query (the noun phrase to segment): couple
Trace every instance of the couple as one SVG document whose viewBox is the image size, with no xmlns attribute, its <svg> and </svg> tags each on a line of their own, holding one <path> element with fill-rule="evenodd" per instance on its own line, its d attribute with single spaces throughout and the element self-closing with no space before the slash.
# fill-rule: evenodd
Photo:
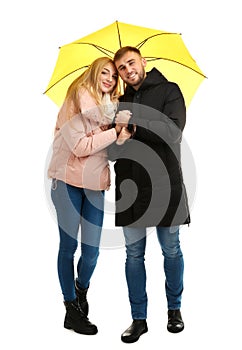
<svg viewBox="0 0 242 350">
<path fill-rule="evenodd" d="M 190 222 L 189 212 L 185 187 L 183 181 L 180 160 L 180 144 L 186 119 L 185 103 L 179 87 L 174 83 L 170 82 L 155 68 L 146 73 L 146 61 L 137 48 L 128 46 L 117 50 L 113 60 L 105 57 L 95 60 L 85 72 L 71 84 L 57 118 L 52 157 L 47 174 L 52 180 L 51 197 L 56 209 L 60 238 L 58 258 L 58 275 L 66 309 L 64 327 L 82 334 L 97 334 L 97 328 L 88 318 L 89 305 L 87 299 L 87 292 L 98 258 L 104 211 L 104 192 L 110 188 L 110 174 L 108 159 L 115 162 L 116 185 L 116 202 L 115 225 L 123 227 L 127 255 L 125 269 L 132 319 L 131 325 L 121 334 L 121 340 L 126 343 L 133 343 L 148 331 L 147 318 L 146 272 L 144 261 L 146 242 L 146 227 L 155 227 L 158 239 L 164 259 L 165 285 L 168 310 L 167 331 L 177 333 L 183 330 L 184 326 L 180 310 L 183 287 L 184 262 L 179 240 L 179 226 Z M 74 269 L 74 254 L 78 245 L 79 226 L 81 229 L 81 255 L 77 264 L 77 278 Z M 126 84 L 125 93 L 119 97 L 119 75 Z"/>
</svg>

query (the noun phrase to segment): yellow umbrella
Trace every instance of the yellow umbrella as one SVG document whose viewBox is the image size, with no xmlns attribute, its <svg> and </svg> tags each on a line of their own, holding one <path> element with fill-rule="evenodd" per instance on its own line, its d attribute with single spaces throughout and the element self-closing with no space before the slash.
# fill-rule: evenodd
<svg viewBox="0 0 242 350">
<path fill-rule="evenodd" d="M 176 82 L 179 86 L 185 98 L 186 106 L 188 106 L 197 89 L 205 76 L 195 61 L 190 54 L 182 39 L 181 34 L 137 26 L 117 21 L 89 35 L 65 45 L 60 48 L 58 58 L 52 76 L 45 92 L 59 107 L 63 102 L 67 90 L 72 81 L 76 78 L 89 66 L 92 61 L 101 56 L 106 56 L 113 58 L 114 54 L 120 47 L 127 46 L 134 46 L 140 49 L 142 56 L 146 58 L 147 62 L 147 71 L 155 67 L 170 81 Z"/>
</svg>

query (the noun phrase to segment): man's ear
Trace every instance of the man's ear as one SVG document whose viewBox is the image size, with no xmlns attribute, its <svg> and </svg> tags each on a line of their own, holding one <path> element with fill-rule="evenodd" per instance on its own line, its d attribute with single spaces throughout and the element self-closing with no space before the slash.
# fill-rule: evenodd
<svg viewBox="0 0 242 350">
<path fill-rule="evenodd" d="M 147 64 L 147 63 L 146 59 L 142 57 L 142 63 L 145 68 Z"/>
</svg>

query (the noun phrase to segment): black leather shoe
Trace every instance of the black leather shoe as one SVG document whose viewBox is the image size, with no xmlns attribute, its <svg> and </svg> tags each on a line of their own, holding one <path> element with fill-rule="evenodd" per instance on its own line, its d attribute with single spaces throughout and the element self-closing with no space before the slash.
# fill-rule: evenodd
<svg viewBox="0 0 242 350">
<path fill-rule="evenodd" d="M 181 313 L 179 309 L 175 310 L 168 310 L 168 319 L 167 330 L 172 333 L 178 333 L 182 331 L 183 331 L 184 327 L 184 323 L 182 319 Z"/>
<path fill-rule="evenodd" d="M 125 330 L 121 336 L 121 340 L 126 343 L 131 343 L 135 342 L 139 339 L 141 335 L 147 332 L 148 330 L 147 324 L 145 319 L 139 320 L 141 319 L 136 319 L 138 320 L 134 320 L 129 328 Z"/>
</svg>

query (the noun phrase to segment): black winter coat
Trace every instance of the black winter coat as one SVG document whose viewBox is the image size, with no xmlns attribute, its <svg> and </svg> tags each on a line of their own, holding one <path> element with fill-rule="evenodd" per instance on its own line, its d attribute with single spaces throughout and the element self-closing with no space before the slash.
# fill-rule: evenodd
<svg viewBox="0 0 242 350">
<path fill-rule="evenodd" d="M 190 218 L 186 190 L 183 181 L 181 166 L 180 146 L 186 119 L 186 111 L 183 96 L 177 84 L 168 81 L 155 67 L 147 76 L 140 88 L 136 91 L 131 87 L 127 87 L 125 93 L 120 99 L 119 110 L 128 109 L 132 111 L 132 116 L 130 120 L 130 126 L 136 124 L 136 131 L 131 139 L 126 141 L 123 145 L 112 144 L 108 149 L 108 156 L 111 161 L 115 161 L 114 168 L 116 176 L 115 181 L 116 205 L 115 222 L 116 226 L 148 227 L 157 226 L 172 226 L 190 223 Z"/>
</svg>

